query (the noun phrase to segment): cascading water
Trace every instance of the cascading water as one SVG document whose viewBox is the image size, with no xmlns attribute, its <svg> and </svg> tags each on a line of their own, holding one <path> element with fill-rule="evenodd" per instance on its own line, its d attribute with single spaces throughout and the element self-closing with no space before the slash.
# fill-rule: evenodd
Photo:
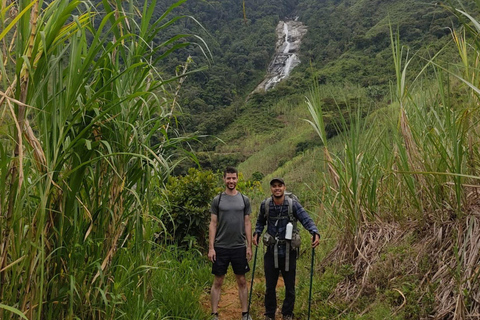
<svg viewBox="0 0 480 320">
<path fill-rule="evenodd" d="M 278 37 L 275 55 L 267 70 L 268 74 L 266 78 L 257 88 L 255 91 L 266 91 L 272 88 L 282 80 L 288 77 L 292 69 L 300 63 L 297 53 L 300 45 L 301 39 L 308 29 L 300 22 L 291 20 L 292 21 L 280 21 L 277 27 L 277 37 Z"/>
<path fill-rule="evenodd" d="M 285 50 L 284 48 L 283 53 L 288 54 L 290 49 L 290 43 L 288 39 L 288 24 L 284 22 L 284 26 L 283 28 L 285 36 Z"/>
</svg>

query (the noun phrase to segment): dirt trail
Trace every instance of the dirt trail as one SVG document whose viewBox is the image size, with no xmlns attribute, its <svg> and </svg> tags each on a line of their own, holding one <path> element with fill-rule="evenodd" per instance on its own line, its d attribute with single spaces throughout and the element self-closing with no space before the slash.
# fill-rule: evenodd
<svg viewBox="0 0 480 320">
<path fill-rule="evenodd" d="M 221 297 L 218 308 L 219 316 L 221 320 L 235 320 L 241 318 L 241 308 L 238 296 L 238 289 L 233 274 L 228 273 L 222 287 Z M 254 281 L 255 282 L 253 295 L 261 295 L 261 299 L 260 305 L 253 306 L 254 300 L 252 297 L 251 314 L 253 320 L 263 320 L 263 315 L 264 309 L 263 300 L 264 292 L 258 292 L 254 289 L 258 284 L 265 283 L 265 279 L 256 277 Z M 211 312 L 210 295 L 209 291 L 202 296 L 202 306 L 207 312 Z M 283 290 L 284 285 L 282 277 L 280 275 L 277 286 L 277 295 L 279 290 Z M 247 275 L 248 288 L 250 293 L 251 278 Z M 281 320 L 281 314 L 278 309 L 277 312 L 276 318 Z M 282 301 L 278 301 L 279 306 L 281 306 Z M 254 311 L 258 309 L 258 313 Z"/>
</svg>

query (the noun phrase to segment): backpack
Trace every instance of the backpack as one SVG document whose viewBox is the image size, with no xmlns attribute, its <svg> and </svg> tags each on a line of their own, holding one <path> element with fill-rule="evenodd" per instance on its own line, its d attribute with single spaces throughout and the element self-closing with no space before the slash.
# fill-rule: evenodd
<svg viewBox="0 0 480 320">
<path fill-rule="evenodd" d="M 285 192 L 284 194 L 286 199 L 288 203 L 288 216 L 289 222 L 293 223 L 293 233 L 291 242 L 292 248 L 299 250 L 301 242 L 300 238 L 300 234 L 297 225 L 297 220 L 293 214 L 293 201 L 299 202 L 298 197 L 294 194 L 290 192 Z M 268 225 L 268 219 L 270 203 L 272 201 L 272 197 L 268 197 L 265 201 L 265 218 Z M 273 238 L 269 240 L 264 238 L 264 242 L 268 245 Z M 268 232 L 266 232 L 265 235 L 268 239 Z M 284 219 L 284 217 L 280 217 L 277 219 Z"/>
</svg>

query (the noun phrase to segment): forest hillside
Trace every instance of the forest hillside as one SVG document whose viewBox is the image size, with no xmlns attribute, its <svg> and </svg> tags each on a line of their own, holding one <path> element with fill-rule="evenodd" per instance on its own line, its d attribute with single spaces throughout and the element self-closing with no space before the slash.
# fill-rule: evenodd
<svg viewBox="0 0 480 320">
<path fill-rule="evenodd" d="M 290 105 L 298 104 L 304 97 L 314 82 L 327 85 L 347 85 L 362 88 L 376 108 L 386 105 L 391 98 L 390 86 L 394 80 L 395 71 L 392 63 L 390 33 L 391 28 L 400 35 L 403 44 L 410 53 L 428 59 L 441 50 L 445 50 L 445 44 L 451 40 L 450 30 L 459 23 L 456 17 L 439 4 L 414 1 L 316 1 L 300 0 L 278 1 L 245 1 L 228 0 L 220 2 L 210 1 L 187 1 L 177 9 L 184 14 L 194 16 L 200 24 L 192 22 L 172 28 L 175 32 L 200 34 L 208 45 L 209 51 L 206 55 L 196 47 L 183 48 L 168 60 L 167 70 L 174 70 L 176 66 L 185 64 L 188 56 L 190 68 L 197 66 L 207 66 L 206 70 L 189 75 L 183 84 L 179 102 L 182 108 L 179 117 L 180 124 L 186 131 L 210 136 L 194 147 L 204 168 L 220 169 L 226 160 L 237 164 L 245 161 L 256 150 L 249 148 L 231 150 L 227 145 L 240 145 L 250 134 L 257 139 L 284 125 L 273 105 L 285 100 Z M 299 57 L 302 63 L 292 71 L 289 79 L 267 93 L 251 93 L 264 78 L 268 67 L 273 57 L 277 37 L 275 29 L 280 20 L 298 19 L 309 29 L 302 40 Z M 316 143 L 307 137 L 302 137 L 300 149 L 304 149 Z M 411 75 L 422 67 L 420 60 L 415 60 L 408 71 Z M 451 47 L 443 54 L 443 59 L 450 60 L 452 51 Z M 326 101 L 334 112 L 337 107 L 333 101 Z M 333 125 L 329 125 L 330 135 L 334 135 Z M 264 168 L 259 168 L 260 173 L 269 174 Z"/>
</svg>

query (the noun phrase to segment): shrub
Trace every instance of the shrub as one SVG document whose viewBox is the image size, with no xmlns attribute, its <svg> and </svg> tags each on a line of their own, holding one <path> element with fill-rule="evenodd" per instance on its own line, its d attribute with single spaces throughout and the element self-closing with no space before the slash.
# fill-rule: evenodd
<svg viewBox="0 0 480 320">
<path fill-rule="evenodd" d="M 208 232 L 208 226 L 210 219 L 210 203 L 212 199 L 220 190 L 218 187 L 218 180 L 212 171 L 204 171 L 193 168 L 190 168 L 185 176 L 173 177 L 169 178 L 163 193 L 159 200 L 164 206 L 164 210 L 168 213 L 160 218 L 161 222 L 165 227 L 160 236 L 163 241 L 172 242 L 184 247 L 198 246 L 203 247 L 206 243 Z"/>
</svg>

